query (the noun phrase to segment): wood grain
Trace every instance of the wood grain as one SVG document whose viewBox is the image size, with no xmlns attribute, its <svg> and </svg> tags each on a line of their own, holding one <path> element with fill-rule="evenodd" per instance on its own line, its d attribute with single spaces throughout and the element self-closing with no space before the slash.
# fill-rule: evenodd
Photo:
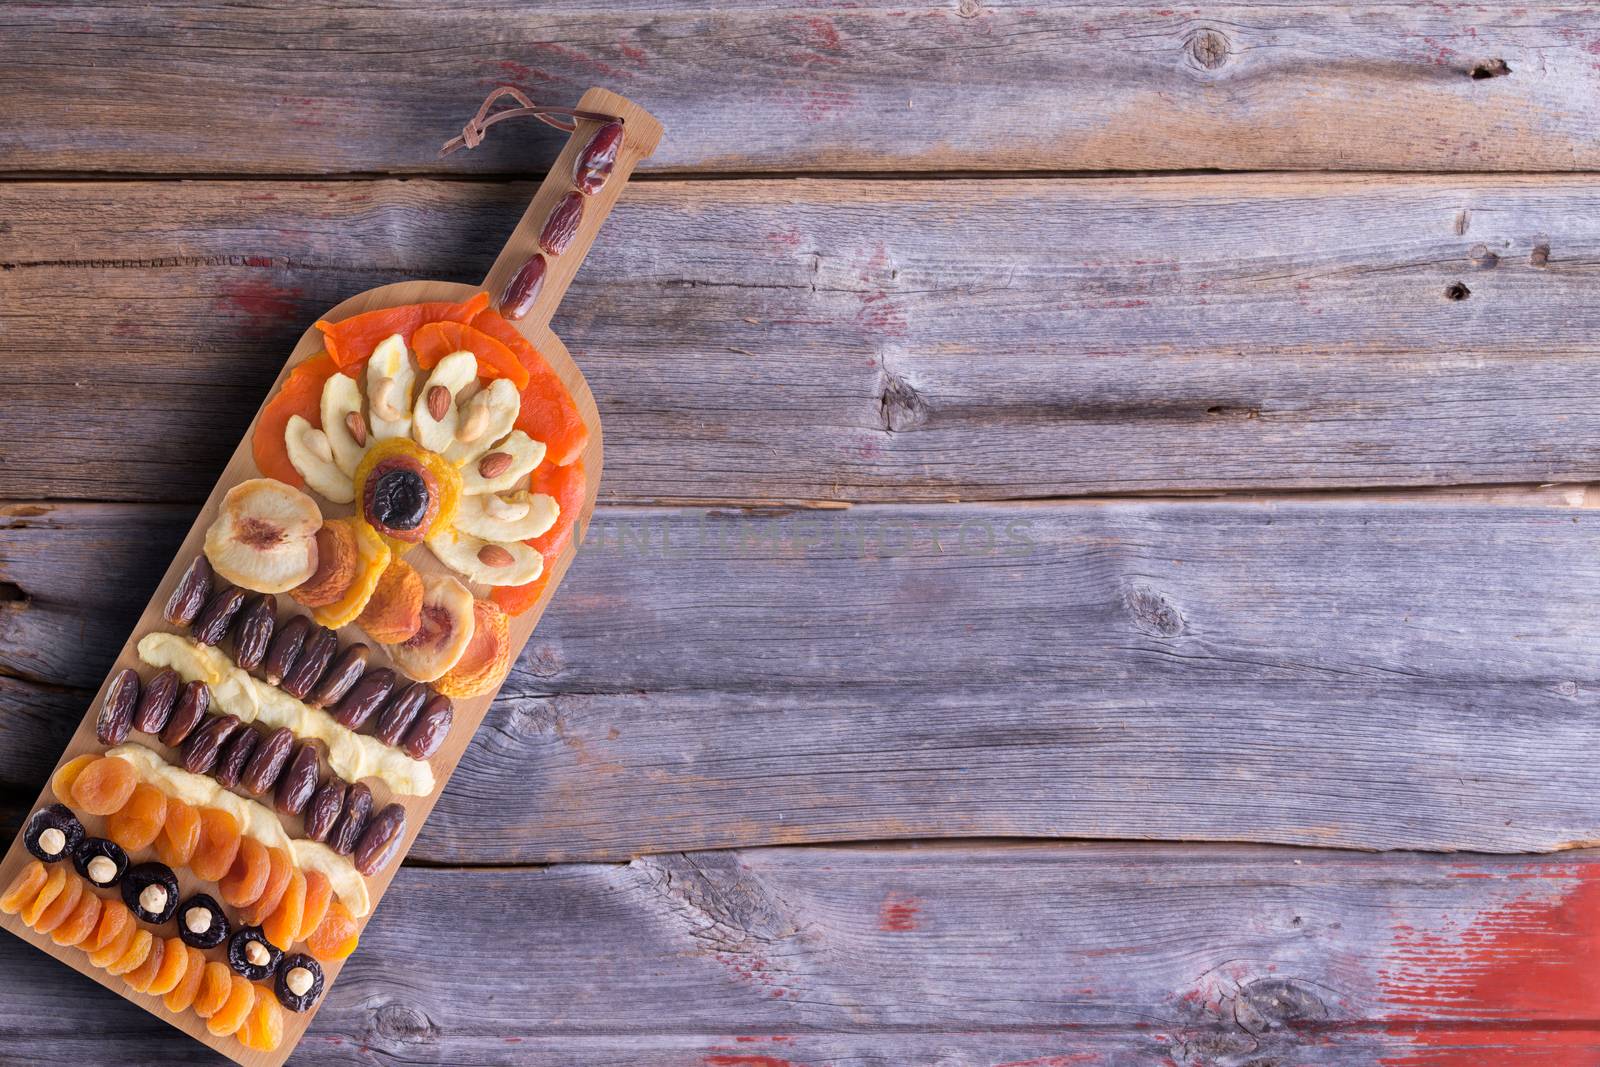
<svg viewBox="0 0 1600 1067">
<path fill-rule="evenodd" d="M 1249 840 L 1356 847 L 1544 851 L 1600 838 L 1592 802 L 1600 774 L 1572 755 L 1598 743 L 1592 670 L 1595 513 L 1582 489 L 1480 494 L 927 507 L 883 506 L 812 512 L 602 507 L 568 579 L 418 843 L 417 855 L 442 863 L 544 862 L 736 845 L 904 837 L 1016 835 Z M 105 589 L 93 564 L 56 567 L 67 555 L 131 575 L 168 555 L 172 509 L 72 504 L 0 526 L 0 577 L 21 591 L 0 634 L 0 660 L 12 673 L 63 686 L 95 685 L 141 591 Z M 27 734 L 0 751 L 40 752 L 37 717 L 4 727 Z M 6 781 L 39 781 L 47 766 L 7 769 Z"/>
<path fill-rule="evenodd" d="M 1600 260 L 1600 192 L 1573 178 L 1193 178 L 1109 181 L 653 183 L 629 189 L 555 321 L 592 380 L 609 426 L 607 501 L 945 500 L 1250 489 L 1600 480 L 1600 418 L 1588 402 L 1600 313 L 1591 297 Z M 528 187 L 416 182 L 186 184 L 18 184 L 0 187 L 0 323 L 0 408 L 29 428 L 6 439 L 0 498 L 197 501 L 224 458 L 216 442 L 236 439 L 306 321 L 350 292 L 404 276 L 477 279 L 489 268 Z M 101 404 L 100 385 L 121 389 L 125 404 Z M 1471 296 L 1446 299 L 1457 281 Z"/>
<path fill-rule="evenodd" d="M 418 0 L 282 8 L 260 3 L 124 5 L 83 1 L 13 8 L 3 22 L 9 60 L 0 71 L 0 157 L 9 171 L 77 171 L 155 174 L 445 172 L 541 173 L 563 138 L 529 128 L 468 158 L 434 158 L 495 83 L 521 83 L 544 102 L 571 104 L 588 84 L 606 84 L 642 102 L 682 135 L 651 164 L 672 171 L 1254 169 L 1583 170 L 1600 163 L 1593 131 L 1600 39 L 1586 6 L 1575 3 L 1477 7 L 1406 0 L 1397 3 L 1313 4 L 1222 3 L 1197 10 L 1059 0 L 947 0 L 899 5 L 794 4 L 757 0 L 709 8 L 682 0 L 574 0 L 536 6 L 506 0 L 446 6 Z"/>
<path fill-rule="evenodd" d="M 1223 1067 L 1277 1063 L 1324 1067 L 1467 1067 L 1491 1062 L 1519 1067 L 1586 1063 L 1600 1052 L 1600 1024 L 1589 1001 L 1600 869 L 1591 853 L 1554 860 L 1380 856 L 1226 847 L 972 845 L 963 847 L 768 850 L 651 857 L 622 866 L 571 865 L 542 870 L 405 871 L 294 1063 L 651 1064 L 663 1067 L 871 1067 L 909 1063 L 973 1067 L 1125 1067 L 1159 1063 Z M 8 940 L 0 944 L 0 965 L 10 977 L 0 1013 L 0 1057 L 12 1064 L 94 1058 L 112 1033 L 131 1062 L 210 1063 L 157 1024 Z M 1501 980 L 1543 979 L 1495 1001 L 1492 1024 L 1462 1021 Z M 1450 982 L 1454 1003 L 1419 1004 L 1415 982 Z M 414 966 L 418 943 L 441 944 L 425 968 Z"/>
</svg>

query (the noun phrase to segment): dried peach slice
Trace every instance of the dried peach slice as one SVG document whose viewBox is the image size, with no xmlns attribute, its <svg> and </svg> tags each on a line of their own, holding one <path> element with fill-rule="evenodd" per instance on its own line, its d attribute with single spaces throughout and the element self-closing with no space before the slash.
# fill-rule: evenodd
<svg viewBox="0 0 1600 1067">
<path fill-rule="evenodd" d="M 206 964 L 200 988 L 192 1005 L 195 1014 L 202 1019 L 209 1019 L 226 1003 L 232 990 L 232 981 L 234 977 L 226 964 L 213 961 Z"/>
<path fill-rule="evenodd" d="M 374 310 L 352 316 L 336 323 L 320 320 L 315 325 L 323 332 L 326 349 L 339 369 L 347 370 L 366 361 L 378 344 L 397 333 L 409 342 L 416 331 L 427 323 L 440 321 L 469 322 L 489 304 L 488 293 L 478 292 L 466 302 L 428 302 Z"/>
<path fill-rule="evenodd" d="M 323 921 L 306 941 L 307 949 L 313 957 L 324 963 L 345 958 L 353 952 L 359 940 L 359 924 L 341 901 L 333 900 Z"/>
<path fill-rule="evenodd" d="M 30 925 L 33 929 L 42 934 L 49 934 L 65 922 L 77 906 L 84 892 L 84 881 L 78 877 L 69 875 L 65 880 L 61 891 Z"/>
<path fill-rule="evenodd" d="M 166 820 L 167 798 L 162 791 L 147 783 L 138 782 L 126 804 L 106 817 L 106 836 L 130 853 L 149 847 L 160 834 Z"/>
<path fill-rule="evenodd" d="M 70 803 L 72 798 L 71 789 L 74 782 L 83 769 L 101 757 L 97 752 L 76 757 L 58 769 L 51 778 L 51 790 L 59 800 Z"/>
<path fill-rule="evenodd" d="M 215 1036 L 227 1036 L 236 1033 L 244 1023 L 254 1005 L 256 997 L 256 988 L 251 982 L 235 974 L 231 980 L 229 995 L 221 1007 L 211 1015 L 207 1022 L 207 1031 Z"/>
<path fill-rule="evenodd" d="M 202 808 L 200 812 L 200 832 L 199 841 L 190 864 L 191 871 L 200 879 L 213 882 L 219 881 L 231 868 L 241 846 L 241 832 L 238 822 L 231 813 L 215 808 Z"/>
<path fill-rule="evenodd" d="M 0 897 L 0 913 L 9 914 L 16 914 L 35 898 L 48 879 L 50 872 L 41 861 L 33 860 L 20 871 Z"/>
<path fill-rule="evenodd" d="M 352 517 L 346 520 L 354 526 L 357 551 L 355 565 L 351 578 L 340 595 L 330 602 L 312 608 L 311 615 L 316 622 L 331 629 L 337 629 L 355 620 L 365 608 L 392 559 L 393 554 L 387 542 L 365 521 Z"/>
<path fill-rule="evenodd" d="M 513 658 L 507 613 L 493 601 L 478 599 L 473 603 L 474 623 L 471 638 L 457 663 L 433 684 L 438 692 L 456 699 L 468 698 L 490 692 L 499 685 L 509 671 Z"/>
<path fill-rule="evenodd" d="M 134 991 L 142 993 L 148 992 L 157 975 L 165 956 L 167 942 L 158 937 L 152 937 L 148 954 L 140 964 L 124 974 L 124 980 Z"/>
<path fill-rule="evenodd" d="M 297 488 L 303 488 L 305 482 L 288 458 L 285 439 L 286 428 L 290 418 L 298 415 L 320 428 L 320 402 L 325 382 L 340 369 L 327 353 L 319 353 L 295 365 L 279 389 L 261 410 L 252 437 L 252 451 L 256 466 L 262 475 L 282 481 Z"/>
<path fill-rule="evenodd" d="M 94 933 L 102 908 L 102 899 L 91 892 L 84 892 L 70 916 L 51 934 L 52 939 L 58 946 L 77 946 Z"/>
<path fill-rule="evenodd" d="M 420 627 L 424 589 L 421 577 L 413 567 L 402 559 L 396 557 L 391 559 L 356 622 L 371 638 L 381 643 L 400 643 L 414 635 Z"/>
<path fill-rule="evenodd" d="M 246 907 L 256 902 L 266 889 L 271 863 L 267 847 L 252 837 L 245 836 L 240 839 L 237 854 L 228 874 L 218 881 L 218 890 L 223 902 L 235 908 Z"/>
<path fill-rule="evenodd" d="M 198 845 L 201 825 L 199 811 L 189 803 L 173 798 L 168 798 L 166 817 L 162 830 L 155 842 L 155 850 L 160 861 L 175 868 L 188 866 Z"/>
<path fill-rule="evenodd" d="M 200 989 L 206 970 L 207 960 L 203 953 L 191 946 L 184 946 L 187 950 L 185 954 L 185 968 L 182 976 L 178 983 L 163 999 L 164 1006 L 171 1012 L 180 1013 L 186 1010 L 193 1004 Z"/>
<path fill-rule="evenodd" d="M 348 588 L 356 573 L 358 561 L 358 549 L 356 520 L 348 518 L 326 519 L 316 535 L 317 549 L 317 569 L 307 581 L 289 592 L 294 600 L 308 607 L 316 607 L 332 603 L 340 598 Z"/>
<path fill-rule="evenodd" d="M 87 814 L 105 816 L 121 809 L 131 796 L 138 782 L 137 773 L 130 762 L 116 757 L 101 757 L 84 767 L 72 782 L 71 789 L 74 806 Z"/>
<path fill-rule="evenodd" d="M 548 460 L 559 467 L 570 464 L 582 454 L 589 440 L 589 429 L 568 388 L 550 365 L 516 327 L 493 310 L 485 310 L 471 320 L 472 327 L 498 340 L 513 352 L 529 374 L 527 384 L 521 388 L 521 406 L 516 426 L 534 439 L 546 443 Z"/>
<path fill-rule="evenodd" d="M 528 385 L 529 373 L 513 351 L 501 340 L 472 326 L 456 322 L 441 321 L 427 324 L 417 329 L 412 338 L 411 345 L 420 368 L 430 370 L 445 356 L 458 351 L 471 351 L 477 360 L 478 378 L 506 378 L 520 391 Z"/>
<path fill-rule="evenodd" d="M 189 962 L 188 947 L 179 937 L 173 936 L 165 942 L 161 964 L 146 991 L 152 995 L 163 996 L 175 989 L 179 984 L 186 972 Z"/>
<path fill-rule="evenodd" d="M 204 553 L 216 574 L 233 585 L 263 593 L 284 593 L 302 584 L 317 571 L 317 533 L 324 522 L 318 505 L 311 497 L 289 484 L 270 478 L 254 478 L 237 483 L 227 492 L 215 519 L 205 531 Z"/>
</svg>

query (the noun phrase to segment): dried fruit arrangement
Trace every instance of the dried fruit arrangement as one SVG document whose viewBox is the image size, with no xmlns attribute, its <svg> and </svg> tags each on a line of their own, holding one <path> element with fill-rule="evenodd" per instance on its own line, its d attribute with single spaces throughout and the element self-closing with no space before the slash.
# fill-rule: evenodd
<svg viewBox="0 0 1600 1067">
<path fill-rule="evenodd" d="M 303 336 L 84 718 L 27 823 L 0 865 L 0 924 L 245 1065 L 282 1064 L 329 991 L 570 561 L 593 504 L 602 461 L 598 417 L 585 381 L 547 322 L 630 173 L 661 137 L 656 120 L 620 96 L 592 89 L 575 110 L 525 106 L 492 114 L 493 95 L 462 137 L 470 145 L 501 118 L 534 113 L 573 135 L 482 287 L 423 282 L 383 286 L 334 307 Z"/>
</svg>

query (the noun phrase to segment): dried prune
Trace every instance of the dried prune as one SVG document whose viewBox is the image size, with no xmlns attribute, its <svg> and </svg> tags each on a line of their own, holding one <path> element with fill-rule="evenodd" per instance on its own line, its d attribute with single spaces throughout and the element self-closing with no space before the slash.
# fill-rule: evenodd
<svg viewBox="0 0 1600 1067">
<path fill-rule="evenodd" d="M 360 837 L 355 852 L 355 865 L 362 874 L 371 877 L 388 867 L 398 850 L 406 830 L 406 810 L 398 803 L 391 803 L 370 819 Z"/>
<path fill-rule="evenodd" d="M 209 894 L 196 894 L 184 902 L 178 910 L 178 925 L 179 935 L 187 945 L 200 949 L 209 949 L 217 946 L 229 937 L 229 924 L 221 905 Z"/>
<path fill-rule="evenodd" d="M 302 952 L 284 957 L 278 970 L 275 986 L 276 995 L 283 1006 L 297 1013 L 309 1011 L 316 1004 L 324 989 L 324 974 L 321 965 L 312 957 Z"/>
<path fill-rule="evenodd" d="M 277 684 L 291 670 L 312 628 L 310 619 L 302 615 L 294 615 L 277 628 L 261 666 L 262 671 L 268 683 Z"/>
<path fill-rule="evenodd" d="M 318 627 L 307 638 L 293 666 L 283 677 L 279 685 L 287 693 L 297 699 L 304 699 L 321 679 L 338 648 L 337 633 L 326 627 Z"/>
<path fill-rule="evenodd" d="M 449 697 L 439 694 L 431 698 L 423 708 L 404 740 L 404 749 L 413 759 L 424 760 L 430 758 L 441 746 L 448 735 L 453 721 L 453 703 Z"/>
<path fill-rule="evenodd" d="M 262 593 L 251 597 L 241 610 L 234 636 L 234 657 L 236 665 L 242 670 L 253 671 L 264 661 L 276 624 L 277 603 L 275 595 Z"/>
<path fill-rule="evenodd" d="M 210 596 L 213 583 L 213 570 L 203 554 L 196 557 L 179 581 L 165 607 L 163 615 L 166 621 L 177 626 L 188 626 L 197 617 Z"/>
<path fill-rule="evenodd" d="M 249 725 L 242 725 L 233 734 L 224 747 L 212 775 L 223 788 L 232 789 L 238 785 L 248 763 L 256 751 L 261 740 L 261 735 Z"/>
<path fill-rule="evenodd" d="M 145 922 L 154 925 L 165 924 L 175 914 L 179 903 L 178 882 L 171 868 L 159 862 L 146 862 L 131 867 L 121 881 L 120 889 L 123 901 L 135 915 Z"/>
<path fill-rule="evenodd" d="M 195 680 L 186 684 L 178 697 L 176 707 L 160 735 L 161 742 L 169 747 L 176 748 L 183 745 L 207 714 L 210 704 L 210 689 L 203 681 Z"/>
<path fill-rule="evenodd" d="M 321 757 L 325 747 L 319 740 L 311 739 L 298 745 L 278 780 L 274 800 L 277 811 L 289 815 L 300 815 L 315 792 L 319 781 Z"/>
<path fill-rule="evenodd" d="M 614 168 L 618 152 L 623 142 L 624 126 L 620 121 L 613 121 L 601 126 L 580 153 L 574 166 L 574 186 L 585 195 L 593 195 L 601 189 Z"/>
<path fill-rule="evenodd" d="M 147 734 L 159 734 L 169 720 L 182 684 L 180 677 L 173 668 L 162 668 L 145 685 L 132 721 L 132 729 Z"/>
<path fill-rule="evenodd" d="M 584 211 L 584 197 L 578 192 L 568 192 L 552 210 L 541 230 L 538 241 L 540 248 L 552 256 L 558 256 L 570 246 L 579 229 Z"/>
<path fill-rule="evenodd" d="M 337 776 L 330 776 L 315 791 L 306 811 L 304 828 L 306 837 L 317 842 L 325 842 L 342 812 L 348 785 Z"/>
<path fill-rule="evenodd" d="M 202 775 L 209 774 L 220 758 L 223 747 L 241 725 L 237 717 L 230 714 L 213 717 L 192 733 L 183 746 L 181 752 L 182 765 L 189 772 Z"/>
<path fill-rule="evenodd" d="M 382 742 L 391 746 L 398 746 L 428 698 L 430 692 L 427 686 L 420 682 L 409 685 L 391 698 L 378 719 L 375 735 Z"/>
<path fill-rule="evenodd" d="M 140 682 L 138 674 L 131 668 L 124 668 L 117 675 L 108 689 L 97 717 L 96 735 L 101 744 L 110 747 L 120 745 L 126 740 L 140 695 Z"/>
<path fill-rule="evenodd" d="M 535 252 L 512 277 L 503 291 L 499 303 L 500 314 L 507 320 L 516 321 L 525 317 L 532 309 L 542 289 L 547 271 L 547 263 L 543 255 Z"/>
<path fill-rule="evenodd" d="M 334 712 L 337 721 L 351 730 L 359 730 L 386 700 L 397 681 L 396 672 L 387 668 L 379 668 L 365 673 L 339 703 Z"/>
<path fill-rule="evenodd" d="M 328 843 L 339 854 L 347 856 L 351 855 L 364 829 L 372 807 L 373 799 L 371 791 L 363 782 L 351 784 L 346 793 L 343 808 Z"/>
<path fill-rule="evenodd" d="M 313 707 L 324 708 L 338 703 L 365 673 L 370 651 L 366 644 L 357 642 L 350 645 L 344 649 L 326 670 L 321 679 L 306 701 Z"/>
<path fill-rule="evenodd" d="M 264 980 L 272 975 L 282 958 L 283 953 L 267 939 L 261 927 L 251 926 L 237 930 L 228 941 L 227 956 L 229 964 L 237 974 L 251 981 Z"/>
<path fill-rule="evenodd" d="M 216 646 L 226 634 L 245 600 L 248 592 L 238 587 L 232 587 L 213 594 L 194 623 L 191 633 L 194 640 L 203 645 Z"/>
<path fill-rule="evenodd" d="M 71 857 L 84 840 L 85 832 L 81 823 L 71 810 L 62 804 L 53 804 L 34 813 L 25 828 L 24 841 L 26 848 L 33 856 L 46 863 L 53 863 Z"/>
<path fill-rule="evenodd" d="M 293 732 L 287 727 L 280 727 L 268 735 L 259 745 L 245 768 L 241 783 L 251 795 L 262 796 L 274 787 L 294 747 L 295 739 Z"/>
<path fill-rule="evenodd" d="M 124 878 L 129 866 L 129 858 L 125 850 L 114 842 L 104 838 L 88 837 L 81 842 L 73 854 L 73 865 L 80 875 L 96 886 L 107 888 L 117 884 Z"/>
</svg>

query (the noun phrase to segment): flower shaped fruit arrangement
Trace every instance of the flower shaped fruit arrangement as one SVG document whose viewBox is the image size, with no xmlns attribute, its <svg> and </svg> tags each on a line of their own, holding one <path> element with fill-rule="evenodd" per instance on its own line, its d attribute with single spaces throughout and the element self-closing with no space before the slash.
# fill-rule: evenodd
<svg viewBox="0 0 1600 1067">
<path fill-rule="evenodd" d="M 652 117 L 621 97 L 592 88 L 577 109 L 538 107 L 514 90 L 497 90 L 462 134 L 469 146 L 500 118 L 533 113 L 574 134 L 480 290 L 448 282 L 400 282 L 351 298 L 306 332 L 79 727 L 20 835 L 0 862 L 0 924 L 248 1067 L 277 1067 L 289 1056 L 338 974 L 549 598 L 592 499 L 601 464 L 598 416 L 581 374 L 547 322 L 635 161 L 652 152 L 662 131 Z M 490 115 L 490 106 L 507 93 L 524 106 Z"/>
</svg>

